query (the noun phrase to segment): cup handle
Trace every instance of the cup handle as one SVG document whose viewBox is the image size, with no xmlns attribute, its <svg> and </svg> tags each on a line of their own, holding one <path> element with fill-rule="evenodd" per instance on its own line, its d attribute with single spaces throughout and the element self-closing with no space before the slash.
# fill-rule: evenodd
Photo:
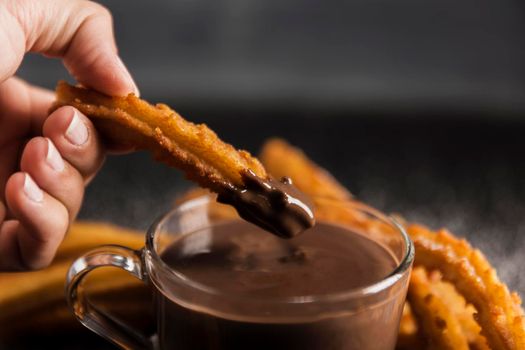
<svg viewBox="0 0 525 350">
<path fill-rule="evenodd" d="M 114 245 L 108 245 L 100 247 L 89 252 L 74 261 L 69 270 L 67 275 L 66 286 L 66 296 L 68 304 L 78 320 L 87 328 L 123 349 L 153 349 L 152 343 L 146 336 L 124 324 L 120 321 L 99 309 L 90 302 L 83 286 L 83 281 L 87 274 L 96 268 L 109 266 L 121 268 L 145 283 L 147 279 L 145 275 L 141 258 L 141 251 L 135 251 L 125 247 Z"/>
</svg>

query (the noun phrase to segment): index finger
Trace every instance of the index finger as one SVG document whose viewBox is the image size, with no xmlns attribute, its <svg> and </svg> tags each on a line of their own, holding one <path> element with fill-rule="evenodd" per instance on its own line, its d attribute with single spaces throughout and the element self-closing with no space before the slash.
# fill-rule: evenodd
<svg viewBox="0 0 525 350">
<path fill-rule="evenodd" d="M 130 74 L 118 56 L 113 31 L 113 26 L 111 14 L 107 9 L 100 5 L 90 1 L 72 0 L 43 0 L 39 1 L 23 0 L 11 0 L 0 4 L 0 38 L 4 37 L 7 44 L 0 51 L 0 81 L 5 80 L 16 70 L 25 52 L 29 51 L 41 53 L 50 56 L 63 58 L 64 64 L 70 73 L 82 84 L 109 95 L 125 95 L 131 92 L 138 93 L 136 86 Z"/>
</svg>

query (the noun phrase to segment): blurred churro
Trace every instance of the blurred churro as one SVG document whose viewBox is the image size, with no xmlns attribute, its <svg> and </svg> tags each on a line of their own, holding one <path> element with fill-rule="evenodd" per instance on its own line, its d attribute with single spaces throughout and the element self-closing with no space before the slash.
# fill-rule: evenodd
<svg viewBox="0 0 525 350">
<path fill-rule="evenodd" d="M 466 338 L 462 331 L 460 324 L 452 309 L 447 305 L 443 301 L 432 288 L 432 281 L 428 279 L 427 272 L 422 268 L 414 268 L 411 275 L 408 293 L 408 297 L 412 310 L 419 322 L 422 332 L 425 336 L 425 341 L 429 344 L 428 348 L 450 350 L 468 350 L 469 346 Z"/>
<path fill-rule="evenodd" d="M 264 145 L 259 157 L 267 170 L 271 175 L 277 178 L 285 176 L 291 177 L 294 182 L 295 186 L 305 191 L 311 196 L 340 200 L 347 200 L 353 197 L 351 193 L 334 178 L 330 173 L 313 162 L 299 149 L 290 145 L 281 139 L 276 138 L 268 140 Z"/>
<path fill-rule="evenodd" d="M 68 258 L 75 258 L 88 250 L 101 245 L 112 244 L 119 244 L 134 249 L 138 249 L 144 245 L 145 241 L 144 233 L 107 223 L 98 222 L 76 221 L 70 228 L 64 240 L 59 247 L 57 253 L 55 261 Z"/>
<path fill-rule="evenodd" d="M 486 340 L 480 333 L 481 329 L 473 317 L 476 312 L 474 307 L 466 301 L 464 297 L 458 293 L 455 287 L 452 283 L 443 280 L 441 272 L 438 270 L 434 270 L 426 273 L 431 283 L 432 290 L 441 300 L 454 313 L 458 320 L 471 349 L 480 350 L 489 350 Z M 421 265 L 419 269 L 424 269 Z"/>
<path fill-rule="evenodd" d="M 397 342 L 396 346 L 396 350 L 412 350 L 423 349 L 425 345 L 424 339 L 420 335 L 419 330 L 419 326 L 415 319 L 409 303 L 406 302 L 404 305 L 402 317 L 400 321 L 400 324 Z"/>
<path fill-rule="evenodd" d="M 51 328 L 61 323 L 62 318 L 58 318 L 54 321 L 44 316 L 51 310 L 58 315 L 71 315 L 68 319 L 73 320 L 72 315 L 66 305 L 64 290 L 65 276 L 73 259 L 94 248 L 106 244 L 120 244 L 137 250 L 144 245 L 144 234 L 112 225 L 100 223 L 76 222 L 71 227 L 64 241 L 59 248 L 55 260 L 51 266 L 45 269 L 37 271 L 0 274 L 0 285 L 9 287 L 0 288 L 0 328 L 3 334 L 19 329 L 26 330 L 32 327 L 33 321 L 37 325 L 40 320 Z M 102 299 L 118 292 L 121 296 L 131 293 L 143 292 L 148 289 L 144 284 L 123 272 L 112 269 L 102 269 L 91 276 L 88 290 L 90 295 Z M 25 320 L 23 324 L 14 320 Z"/>
<path fill-rule="evenodd" d="M 460 240 L 445 230 L 441 230 L 435 233 L 420 225 L 409 225 L 407 229 L 416 246 L 416 257 L 415 264 L 424 266 L 428 269 L 435 269 L 441 272 L 444 279 L 452 282 L 465 299 L 475 307 L 476 311 L 475 317 L 488 344 L 493 350 L 506 349 L 525 349 L 525 322 L 520 297 L 515 293 L 510 293 L 507 287 L 498 278 L 495 270 L 480 251 L 473 248 L 464 240 Z"/>
</svg>

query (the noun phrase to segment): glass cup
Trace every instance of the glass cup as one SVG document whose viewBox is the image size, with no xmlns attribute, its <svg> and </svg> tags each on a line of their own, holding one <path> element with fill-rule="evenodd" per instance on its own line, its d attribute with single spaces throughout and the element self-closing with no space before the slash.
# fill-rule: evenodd
<svg viewBox="0 0 525 350">
<path fill-rule="evenodd" d="M 315 198 L 317 217 L 327 222 L 333 222 L 369 236 L 388 250 L 396 260 L 397 266 L 383 279 L 371 285 L 333 294 L 316 296 L 300 295 L 289 297 L 261 298 L 229 293 L 197 283 L 167 265 L 161 258 L 163 251 L 177 240 L 197 231 L 207 230 L 228 220 L 240 220 L 231 208 L 216 203 L 213 197 L 206 196 L 190 200 L 176 207 L 156 221 L 148 230 L 145 247 L 138 251 L 119 246 L 104 246 L 94 250 L 77 259 L 71 266 L 67 276 L 66 294 L 72 311 L 83 325 L 123 349 L 300 349 L 394 349 L 414 255 L 414 248 L 404 229 L 392 219 L 371 208 L 355 202 L 344 202 Z M 157 335 L 149 338 L 130 328 L 120 321 L 98 309 L 90 301 L 84 290 L 82 280 L 92 270 L 106 265 L 124 269 L 153 288 Z"/>
</svg>

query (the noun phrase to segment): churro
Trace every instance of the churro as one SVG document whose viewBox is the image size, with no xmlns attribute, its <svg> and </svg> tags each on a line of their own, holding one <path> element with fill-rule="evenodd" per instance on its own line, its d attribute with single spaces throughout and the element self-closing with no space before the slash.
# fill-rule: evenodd
<svg viewBox="0 0 525 350">
<path fill-rule="evenodd" d="M 234 206 L 241 217 L 258 225 L 269 231 L 282 237 L 289 238 L 314 225 L 315 221 L 306 196 L 296 190 L 289 179 L 276 180 L 270 177 L 260 162 L 246 151 L 238 150 L 221 140 L 213 131 L 203 124 L 197 125 L 186 120 L 166 105 L 158 104 L 154 106 L 132 94 L 125 97 L 110 97 L 89 89 L 71 86 L 64 82 L 59 82 L 56 91 L 56 101 L 51 109 L 67 105 L 75 107 L 91 119 L 105 140 L 120 146 L 127 146 L 151 151 L 156 159 L 183 170 L 189 179 L 195 181 L 201 186 L 218 193 L 218 201 Z"/>
<path fill-rule="evenodd" d="M 275 177 L 279 178 L 285 176 L 291 177 L 296 187 L 301 188 L 305 192 L 307 188 L 309 196 L 321 197 L 338 200 L 347 200 L 353 197 L 351 193 L 332 176 L 329 172 L 308 159 L 304 152 L 297 148 L 290 145 L 281 139 L 275 138 L 269 140 L 264 144 L 259 157 L 267 170 Z"/>
<path fill-rule="evenodd" d="M 461 326 L 452 309 L 447 305 L 443 301 L 432 288 L 432 281 L 428 278 L 426 270 L 422 268 L 416 268 L 412 270 L 408 293 L 408 298 L 412 309 L 425 335 L 425 343 L 430 344 L 429 348 L 448 350 L 469 350 L 468 342 L 462 330 Z"/>
<path fill-rule="evenodd" d="M 0 274 L 0 284 L 10 288 L 0 288 L 0 322 L 2 334 L 13 331 L 17 328 L 24 330 L 23 324 L 18 324 L 12 320 L 26 320 L 25 315 L 31 315 L 31 319 L 38 323 L 41 318 L 40 314 L 51 308 L 61 315 L 66 314 L 71 314 L 67 306 L 64 291 L 64 280 L 68 269 L 73 259 L 93 248 L 106 244 L 120 244 L 137 250 L 144 245 L 144 237 L 143 233 L 102 223 L 76 222 L 71 227 L 64 241 L 59 248 L 55 259 L 51 266 L 45 269 L 37 271 Z M 104 297 L 117 291 L 138 292 L 147 290 L 143 283 L 122 272 L 118 273 L 111 269 L 102 269 L 94 274 L 89 290 L 90 295 Z M 31 322 L 27 322 L 27 327 L 30 327 Z M 55 323 L 49 322 L 51 328 Z M 58 324 L 62 319 L 57 319 Z"/>
<path fill-rule="evenodd" d="M 505 285 L 498 278 L 495 270 L 480 251 L 473 248 L 464 240 L 460 240 L 445 230 L 441 230 L 435 233 L 420 225 L 409 225 L 407 229 L 416 246 L 416 255 L 415 264 L 424 266 L 428 269 L 438 269 L 442 274 L 444 279 L 452 282 L 465 299 L 475 307 L 476 311 L 475 317 L 481 328 L 481 332 L 485 337 L 490 348 L 495 350 L 504 349 L 525 349 L 525 322 L 520 297 L 515 293 L 511 293 Z"/>
</svg>

